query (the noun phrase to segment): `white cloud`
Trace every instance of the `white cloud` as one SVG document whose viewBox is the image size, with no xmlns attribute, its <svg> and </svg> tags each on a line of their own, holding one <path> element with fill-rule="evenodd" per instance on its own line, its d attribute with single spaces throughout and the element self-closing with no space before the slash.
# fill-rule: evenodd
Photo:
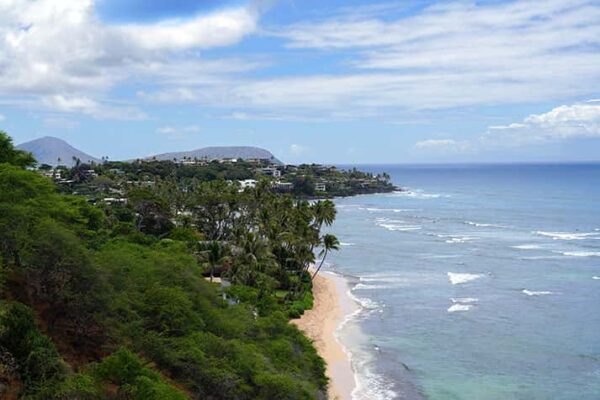
<svg viewBox="0 0 600 400">
<path fill-rule="evenodd" d="M 58 95 L 45 96 L 41 98 L 41 104 L 47 108 L 55 111 L 67 113 L 77 113 L 103 119 L 105 118 L 114 119 L 137 120 L 148 118 L 145 114 L 136 107 L 124 106 L 112 106 L 105 103 L 101 103 L 88 97 L 82 96 L 66 96 Z"/>
<path fill-rule="evenodd" d="M 490 127 L 481 140 L 483 144 L 506 145 L 516 146 L 533 143 L 566 140 L 580 138 L 600 138 L 600 103 L 593 101 L 569 105 L 561 105 L 545 113 L 528 115 L 522 122 Z"/>
<path fill-rule="evenodd" d="M 156 129 L 157 133 L 165 135 L 171 138 L 183 138 L 191 134 L 200 133 L 200 127 L 196 125 L 180 126 L 176 127 L 168 125 L 167 126 L 163 126 Z"/>
<path fill-rule="evenodd" d="M 0 122 L 5 121 L 6 119 L 6 117 L 2 114 L 0 114 Z"/>
<path fill-rule="evenodd" d="M 532 114 L 526 117 L 520 122 L 515 122 L 504 125 L 497 125 L 489 126 L 484 134 L 471 140 L 437 139 L 430 139 L 415 143 L 414 149 L 441 152 L 477 152 L 500 148 L 529 146 L 553 142 L 559 142 L 577 139 L 593 138 L 600 139 L 600 102 L 592 99 L 584 102 L 558 106 L 547 112 L 538 114 Z"/>
<path fill-rule="evenodd" d="M 403 112 L 412 117 L 436 109 L 489 105 L 527 103 L 596 96 L 600 81 L 600 4 L 595 0 L 516 0 L 508 2 L 481 2 L 461 1 L 443 2 L 408 13 L 399 2 L 343 9 L 327 18 L 264 30 L 257 27 L 261 11 L 253 5 L 236 7 L 194 17 L 147 24 L 109 25 L 96 17 L 94 0 L 0 0 L 0 100 L 18 97 L 20 103 L 36 103 L 51 109 L 103 118 L 125 118 L 144 114 L 127 103 L 115 102 L 111 90 L 124 82 L 143 86 L 132 101 L 144 102 L 189 103 L 224 109 L 233 119 L 296 120 L 357 119 L 402 120 Z M 282 53 L 257 61 L 240 58 L 206 59 L 205 50 L 231 45 L 258 31 L 283 39 L 287 47 Z M 302 74 L 286 75 L 283 68 L 249 77 L 247 72 L 298 54 L 311 54 Z M 311 63 L 323 54 L 319 75 L 310 72 Z"/>
<path fill-rule="evenodd" d="M 230 45 L 240 41 L 247 33 L 256 30 L 257 17 L 252 10 L 244 8 L 237 8 L 205 16 L 200 16 L 188 21 L 176 20 L 163 22 L 152 25 L 128 25 L 114 28 L 126 38 L 130 39 L 134 44 L 140 48 L 151 50 L 170 50 L 194 48 L 206 48 Z"/>
<path fill-rule="evenodd" d="M 208 73 L 201 67 L 202 61 L 194 54 L 181 58 L 173 55 L 184 50 L 204 49 L 231 45 L 255 30 L 258 13 L 254 7 L 237 7 L 185 20 L 174 20 L 142 25 L 110 25 L 100 21 L 95 14 L 95 0 L 0 0 L 0 91 L 2 97 L 17 96 L 30 98 L 30 102 L 35 102 L 40 95 L 44 98 L 43 105 L 60 111 L 79 112 L 110 118 L 119 117 L 114 105 L 105 105 L 105 97 L 117 83 L 157 76 L 162 79 L 152 81 L 159 84 L 163 80 L 175 80 L 179 77 L 203 76 Z M 105 108 L 99 113 L 90 110 Z"/>
<path fill-rule="evenodd" d="M 389 7 L 380 12 L 345 11 L 321 21 L 306 22 L 272 31 L 274 35 L 288 40 L 288 46 L 295 49 L 311 50 L 342 55 L 346 62 L 337 73 L 236 83 L 231 100 L 257 107 L 270 107 L 318 110 L 373 110 L 381 115 L 399 109 L 424 109 L 531 102 L 577 96 L 594 95 L 600 81 L 600 3 L 592 0 L 518 0 L 491 4 L 459 1 L 443 2 L 426 8 L 414 15 L 396 14 Z"/>
</svg>

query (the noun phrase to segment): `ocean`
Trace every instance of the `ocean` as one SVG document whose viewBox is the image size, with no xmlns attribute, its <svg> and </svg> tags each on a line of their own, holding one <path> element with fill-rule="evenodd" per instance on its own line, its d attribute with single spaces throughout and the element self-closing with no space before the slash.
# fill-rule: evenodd
<svg viewBox="0 0 600 400">
<path fill-rule="evenodd" d="M 375 400 L 382 399 L 481 400 L 534 399 L 571 400 L 600 399 L 600 164 L 529 164 L 525 165 L 396 165 L 356 166 L 361 170 L 390 173 L 394 183 L 406 189 L 402 192 L 335 199 L 339 215 L 330 230 L 337 235 L 342 245 L 340 251 L 331 253 L 327 265 L 330 270 L 348 277 L 352 288 L 350 293 L 361 305 L 361 311 L 351 316 L 338 331 L 339 338 L 351 354 L 358 382 L 353 398 Z"/>
</svg>

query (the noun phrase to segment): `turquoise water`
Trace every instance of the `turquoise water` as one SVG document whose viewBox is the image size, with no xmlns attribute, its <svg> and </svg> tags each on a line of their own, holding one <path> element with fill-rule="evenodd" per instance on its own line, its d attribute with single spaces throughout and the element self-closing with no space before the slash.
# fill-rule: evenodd
<svg viewBox="0 0 600 400">
<path fill-rule="evenodd" d="M 352 293 L 363 305 L 363 310 L 342 330 L 342 338 L 352 353 L 359 378 L 358 399 L 547 399 L 600 399 L 600 165 L 514 165 L 464 166 L 360 166 L 373 172 L 388 171 L 397 185 L 408 188 L 406 192 L 337 199 L 338 217 L 332 229 L 342 243 L 342 249 L 329 258 L 333 270 L 352 277 Z M 356 339 L 359 327 L 363 335 Z"/>
</svg>

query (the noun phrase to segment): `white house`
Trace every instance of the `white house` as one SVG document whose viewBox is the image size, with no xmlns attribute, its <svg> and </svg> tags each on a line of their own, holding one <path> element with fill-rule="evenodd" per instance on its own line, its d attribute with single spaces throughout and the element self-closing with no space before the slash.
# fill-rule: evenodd
<svg viewBox="0 0 600 400">
<path fill-rule="evenodd" d="M 271 176 L 275 178 L 280 178 L 281 176 L 281 172 L 279 169 L 272 167 L 267 167 L 265 168 L 260 168 L 258 171 L 262 174 Z"/>
<path fill-rule="evenodd" d="M 247 179 L 245 180 L 241 180 L 239 181 L 240 185 L 242 191 L 243 190 L 247 188 L 255 188 L 257 183 L 257 181 L 253 179 Z"/>
<path fill-rule="evenodd" d="M 316 191 L 325 192 L 326 190 L 326 184 L 324 182 L 320 182 L 315 184 L 315 189 Z"/>
</svg>

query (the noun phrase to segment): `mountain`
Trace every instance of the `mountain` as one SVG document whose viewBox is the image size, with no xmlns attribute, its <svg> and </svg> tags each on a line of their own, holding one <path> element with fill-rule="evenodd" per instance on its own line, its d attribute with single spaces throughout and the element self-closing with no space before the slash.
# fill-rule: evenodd
<svg viewBox="0 0 600 400">
<path fill-rule="evenodd" d="M 48 136 L 18 145 L 17 148 L 27 151 L 32 153 L 38 162 L 38 165 L 45 164 L 56 166 L 60 157 L 60 164 L 71 166 L 73 163 L 73 157 L 78 158 L 82 163 L 95 162 L 100 162 L 100 160 L 75 148 L 63 140 L 53 137 Z M 275 163 L 282 164 L 271 152 L 261 148 L 246 146 L 225 146 L 221 147 L 209 147 L 188 151 L 164 153 L 149 157 L 145 159 L 172 160 L 175 158 L 182 161 L 185 157 L 192 159 L 216 159 L 231 158 L 254 159 L 261 159 L 270 160 Z"/>
<path fill-rule="evenodd" d="M 77 158 L 83 163 L 96 162 L 100 162 L 100 160 L 75 148 L 63 140 L 55 137 L 48 136 L 37 139 L 18 145 L 17 148 L 32 153 L 38 162 L 38 165 L 46 164 L 55 166 L 59 164 L 70 166 L 74 164 L 73 157 Z M 60 162 L 58 161 L 60 157 Z"/>
<path fill-rule="evenodd" d="M 185 158 L 198 159 L 217 159 L 230 158 L 253 159 L 261 159 L 272 160 L 274 163 L 281 164 L 281 161 L 276 158 L 271 152 L 261 148 L 246 146 L 223 146 L 221 147 L 207 147 L 189 151 L 164 153 L 149 157 L 147 158 L 155 158 L 159 160 L 172 160 L 174 159 L 181 160 Z"/>
</svg>

